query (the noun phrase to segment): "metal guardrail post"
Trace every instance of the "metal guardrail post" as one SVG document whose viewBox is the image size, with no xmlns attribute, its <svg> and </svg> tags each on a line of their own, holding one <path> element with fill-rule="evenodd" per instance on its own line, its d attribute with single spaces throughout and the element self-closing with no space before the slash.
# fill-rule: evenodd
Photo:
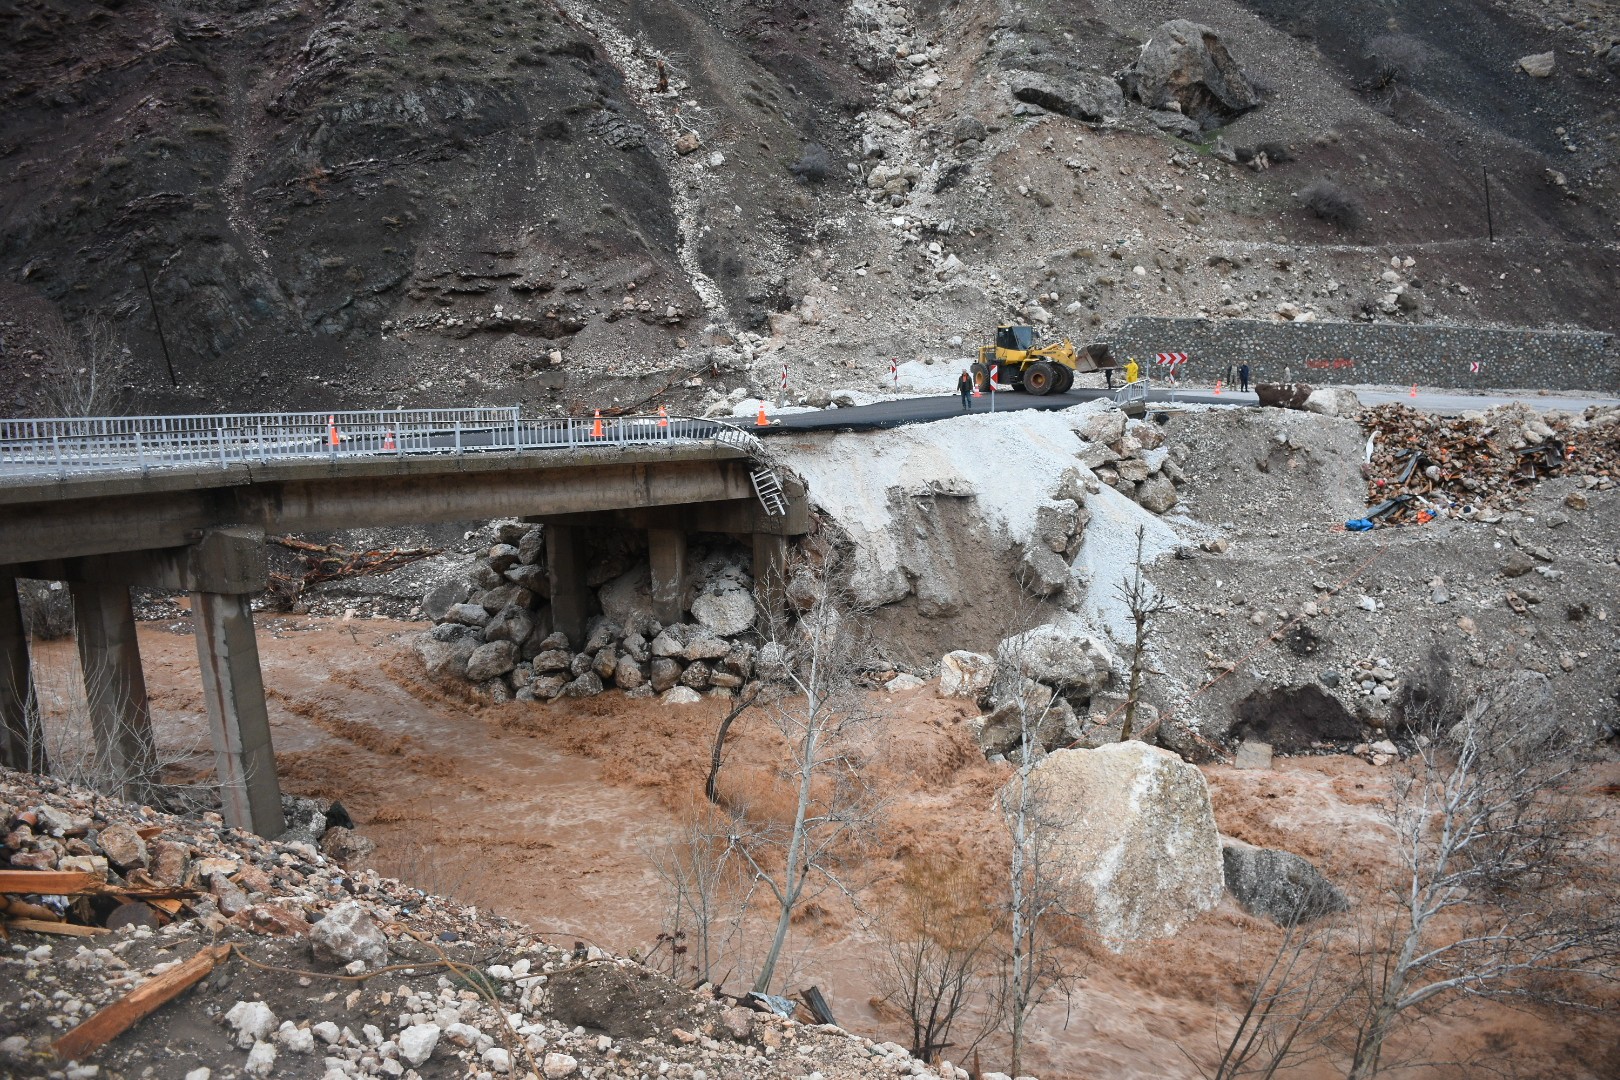
<svg viewBox="0 0 1620 1080">
<path fill-rule="evenodd" d="M 462 431 L 460 418 L 454 422 L 455 448 L 455 454 L 462 454 Z"/>
</svg>

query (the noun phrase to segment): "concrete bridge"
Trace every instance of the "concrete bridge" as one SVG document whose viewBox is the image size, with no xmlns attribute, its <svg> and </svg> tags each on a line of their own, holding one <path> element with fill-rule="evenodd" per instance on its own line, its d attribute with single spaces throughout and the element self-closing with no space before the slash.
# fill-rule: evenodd
<svg viewBox="0 0 1620 1080">
<path fill-rule="evenodd" d="M 649 417 L 634 421 L 522 421 L 503 410 L 497 423 L 419 421 L 416 413 L 305 415 L 295 431 L 224 417 L 196 443 L 158 431 L 156 422 L 99 435 L 17 426 L 84 422 L 0 421 L 0 761 L 12 768 L 49 771 L 33 693 L 28 644 L 14 579 L 63 580 L 71 590 L 97 760 L 127 797 L 139 798 L 155 767 L 154 745 L 129 589 L 140 585 L 189 593 L 225 819 L 234 826 L 273 836 L 285 827 L 249 600 L 267 585 L 266 535 L 512 517 L 543 524 L 554 622 L 577 643 L 583 635 L 588 596 L 578 538 L 583 527 L 607 522 L 648 531 L 657 618 L 679 621 L 688 532 L 722 532 L 752 537 L 757 588 L 779 590 L 788 537 L 807 531 L 805 492 L 763 464 L 752 436 L 711 422 Z"/>
</svg>

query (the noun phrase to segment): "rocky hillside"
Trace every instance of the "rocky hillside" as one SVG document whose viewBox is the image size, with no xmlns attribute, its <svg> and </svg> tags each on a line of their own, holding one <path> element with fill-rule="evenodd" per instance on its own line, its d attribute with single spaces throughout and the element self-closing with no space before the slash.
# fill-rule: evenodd
<svg viewBox="0 0 1620 1080">
<path fill-rule="evenodd" d="M 46 332 L 58 315 L 78 331 L 97 324 L 131 406 L 153 409 L 518 401 L 546 411 L 632 405 L 669 389 L 669 405 L 699 406 L 708 390 L 775 387 L 786 359 L 794 394 L 877 374 L 892 355 L 958 357 L 998 320 L 1017 315 L 1087 339 L 1127 314 L 1196 314 L 1616 327 L 1615 178 L 1620 21 L 1612 4 L 1547 5 L 1511 0 L 1402 5 L 1212 0 L 1189 7 L 1137 0 L 1097 3 L 714 2 L 343 0 L 323 5 L 205 0 L 23 0 L 0 13 L 0 313 L 8 413 L 34 408 L 42 369 L 75 363 Z M 1399 303 L 1391 303 L 1390 256 L 1400 257 Z"/>
</svg>

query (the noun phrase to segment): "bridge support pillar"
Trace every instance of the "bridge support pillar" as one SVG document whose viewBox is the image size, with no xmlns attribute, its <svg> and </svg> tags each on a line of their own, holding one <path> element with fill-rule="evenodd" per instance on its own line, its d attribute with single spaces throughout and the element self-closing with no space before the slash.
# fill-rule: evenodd
<svg viewBox="0 0 1620 1080">
<path fill-rule="evenodd" d="M 550 598 L 553 630 L 566 634 L 572 646 L 583 645 L 587 608 L 587 589 L 585 581 L 585 570 L 579 549 L 579 531 L 576 527 L 547 522 L 543 531 L 550 587 Z"/>
<path fill-rule="evenodd" d="M 650 565 L 650 590 L 654 617 L 666 625 L 682 622 L 684 614 L 683 600 L 686 582 L 688 546 L 686 533 L 680 529 L 650 528 L 648 532 Z"/>
<path fill-rule="evenodd" d="M 764 608 L 777 615 L 783 610 L 786 594 L 786 569 L 788 541 L 786 536 L 770 533 L 754 532 L 752 536 L 753 558 L 753 571 L 756 600 Z"/>
<path fill-rule="evenodd" d="M 48 762 L 33 689 L 27 637 L 16 587 L 16 578 L 0 575 L 0 765 L 21 771 L 48 773 Z"/>
<path fill-rule="evenodd" d="M 268 837 L 279 835 L 285 828 L 249 595 L 192 591 L 192 607 L 196 639 L 224 816 L 227 824 Z"/>
<path fill-rule="evenodd" d="M 77 647 L 85 684 L 87 706 L 96 754 L 96 773 L 125 799 L 142 802 L 157 777 L 156 753 L 129 589 L 128 585 L 79 581 L 70 583 L 75 619 Z"/>
</svg>

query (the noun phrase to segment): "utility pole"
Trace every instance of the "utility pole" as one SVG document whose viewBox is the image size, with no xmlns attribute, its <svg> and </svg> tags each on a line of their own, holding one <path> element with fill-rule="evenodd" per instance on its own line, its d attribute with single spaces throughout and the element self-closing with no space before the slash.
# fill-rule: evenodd
<svg viewBox="0 0 1620 1080">
<path fill-rule="evenodd" d="M 1484 195 L 1488 234 L 1488 242 L 1494 242 L 1494 228 L 1490 194 L 1488 170 L 1482 165 L 1482 174 L 1484 189 Z"/>
<path fill-rule="evenodd" d="M 168 375 L 171 381 L 171 387 L 178 388 L 178 382 L 170 353 L 168 349 L 159 311 L 148 275 L 144 265 L 140 265 L 146 292 L 153 312 L 155 326 L 159 337 Z"/>
</svg>

